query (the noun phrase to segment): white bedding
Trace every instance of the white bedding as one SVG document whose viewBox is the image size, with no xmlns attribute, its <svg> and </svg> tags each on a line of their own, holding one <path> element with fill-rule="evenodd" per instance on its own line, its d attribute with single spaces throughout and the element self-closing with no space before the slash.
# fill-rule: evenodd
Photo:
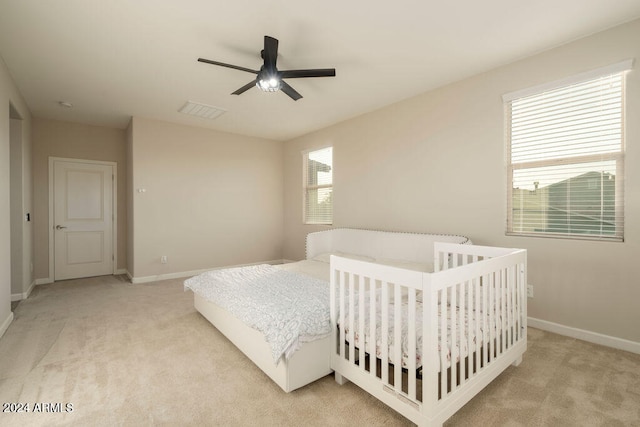
<svg viewBox="0 0 640 427">
<path fill-rule="evenodd" d="M 460 324 L 456 323 L 456 342 L 453 348 L 453 359 L 455 364 L 469 355 L 468 340 L 468 333 L 470 329 L 473 335 L 473 328 L 470 328 L 469 319 L 471 313 L 471 325 L 476 323 L 476 311 L 463 309 L 464 313 L 464 329 Z M 382 323 L 382 316 L 378 294 L 376 312 L 376 330 L 375 349 L 371 346 L 370 332 L 370 324 L 366 315 L 365 319 L 364 350 L 369 354 L 376 354 L 377 359 L 381 357 L 382 339 L 381 327 Z M 460 307 L 452 311 L 449 306 L 447 310 L 447 344 L 448 348 L 446 360 L 439 361 L 433 360 L 439 365 L 447 368 L 451 365 L 452 353 L 452 314 L 458 322 L 460 318 Z M 408 304 L 404 301 L 401 308 L 402 320 L 401 346 L 402 350 L 402 368 L 408 368 Z M 422 368 L 422 317 L 423 307 L 422 302 L 416 301 L 416 368 Z M 394 310 L 390 304 L 389 315 L 389 328 L 387 336 L 389 363 L 394 364 Z M 354 345 L 359 348 L 362 341 L 359 329 L 359 319 L 357 295 L 354 314 Z M 483 345 L 483 341 L 489 341 L 488 329 L 481 334 L 485 337 L 471 336 L 472 352 Z M 495 334 L 499 334 L 501 330 L 501 316 L 497 313 L 493 318 L 493 330 Z M 365 313 L 370 312 L 369 293 L 367 292 L 365 299 Z M 348 322 L 345 331 L 345 337 L 348 342 L 348 334 L 351 326 Z M 438 305 L 438 319 L 441 319 L 441 306 Z M 486 325 L 490 325 L 490 317 L 486 314 Z M 345 321 L 348 321 L 349 313 L 345 312 Z M 438 323 L 438 331 L 440 332 L 442 324 Z M 438 354 L 440 354 L 440 346 L 438 346 Z M 478 320 L 481 321 L 482 311 Z M 483 327 L 479 327 L 482 332 Z"/>
<path fill-rule="evenodd" d="M 322 338 L 330 334 L 329 290 L 328 281 L 319 279 L 321 269 L 326 270 L 324 277 L 328 276 L 327 264 L 306 260 L 301 265 L 287 264 L 280 266 L 260 265 L 209 271 L 186 280 L 184 285 L 195 293 L 225 309 L 249 326 L 262 332 L 270 345 L 274 364 L 278 364 L 283 356 L 287 361 L 302 343 Z"/>
</svg>

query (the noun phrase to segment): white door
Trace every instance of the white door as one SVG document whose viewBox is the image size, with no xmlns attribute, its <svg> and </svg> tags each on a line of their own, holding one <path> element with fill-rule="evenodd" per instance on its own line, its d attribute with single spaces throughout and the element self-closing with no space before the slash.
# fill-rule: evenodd
<svg viewBox="0 0 640 427">
<path fill-rule="evenodd" d="M 78 161 L 54 160 L 53 165 L 53 190 L 54 264 L 55 268 L 54 279 L 57 280 L 113 274 L 113 185 L 114 169 L 113 165 Z"/>
</svg>

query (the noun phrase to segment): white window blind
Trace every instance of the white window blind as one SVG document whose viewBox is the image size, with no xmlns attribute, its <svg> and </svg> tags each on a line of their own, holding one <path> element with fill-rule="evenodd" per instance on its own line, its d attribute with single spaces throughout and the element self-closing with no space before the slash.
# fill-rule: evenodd
<svg viewBox="0 0 640 427">
<path fill-rule="evenodd" d="M 571 83 L 518 97 L 505 96 L 508 166 L 507 234 L 612 240 L 623 241 L 624 229 L 624 115 L 625 71 L 608 68 L 606 74 Z"/>
<path fill-rule="evenodd" d="M 332 224 L 333 210 L 332 194 L 333 190 L 333 167 L 332 146 L 318 150 L 304 153 L 304 222 L 307 224 Z"/>
</svg>

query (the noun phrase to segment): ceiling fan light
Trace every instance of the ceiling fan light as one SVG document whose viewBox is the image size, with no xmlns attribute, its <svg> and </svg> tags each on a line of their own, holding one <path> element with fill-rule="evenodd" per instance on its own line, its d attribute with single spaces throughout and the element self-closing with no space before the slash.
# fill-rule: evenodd
<svg viewBox="0 0 640 427">
<path fill-rule="evenodd" d="M 281 89 L 281 83 L 279 79 L 275 77 L 268 77 L 266 78 L 260 78 L 257 82 L 256 86 L 263 91 L 268 92 L 275 92 Z"/>
</svg>

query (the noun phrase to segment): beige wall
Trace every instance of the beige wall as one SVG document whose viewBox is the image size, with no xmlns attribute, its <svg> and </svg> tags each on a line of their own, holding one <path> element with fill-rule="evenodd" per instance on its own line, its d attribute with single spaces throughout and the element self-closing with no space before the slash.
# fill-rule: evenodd
<svg viewBox="0 0 640 427">
<path fill-rule="evenodd" d="M 134 226 L 132 234 L 133 264 L 128 266 L 135 280 L 166 274 L 175 274 L 215 267 L 282 259 L 283 213 L 283 143 L 134 117 L 131 126 L 131 146 L 129 154 L 133 179 L 130 185 L 133 191 L 130 212 Z M 163 255 L 168 257 L 168 264 L 161 264 L 160 260 Z"/>
<path fill-rule="evenodd" d="M 314 229 L 301 225 L 302 193 L 301 150 L 333 144 L 334 148 L 334 226 L 350 226 L 390 230 L 407 230 L 466 234 L 479 244 L 527 248 L 529 264 L 529 283 L 534 285 L 534 298 L 529 300 L 529 316 L 640 343 L 640 289 L 636 267 L 640 254 L 640 73 L 640 21 L 635 21 L 376 111 L 288 142 L 285 147 L 285 227 L 284 258 L 299 259 L 304 257 L 304 235 Z M 616 243 L 505 236 L 506 210 L 506 170 L 502 94 L 562 78 L 630 58 L 636 58 L 635 69 L 628 75 L 627 96 L 626 208 L 625 243 Z"/>
<path fill-rule="evenodd" d="M 49 204 L 49 176 L 48 165 L 49 157 L 56 157 L 116 162 L 118 171 L 117 202 L 118 227 L 117 232 L 117 269 L 126 269 L 127 251 L 126 191 L 127 187 L 126 172 L 126 136 L 124 130 L 35 118 L 33 122 L 33 170 L 34 202 L 35 278 L 45 280 L 54 280 L 49 275 L 49 231 L 48 226 Z"/>
<path fill-rule="evenodd" d="M 32 190 L 30 177 L 31 173 L 31 163 L 30 159 L 32 142 L 30 134 L 31 116 L 26 104 L 22 98 L 11 78 L 2 59 L 0 57 L 0 335 L 4 332 L 11 318 L 11 295 L 12 291 L 11 278 L 11 221 L 10 190 L 11 186 L 18 185 L 22 186 L 22 194 L 16 198 L 23 207 L 15 210 L 23 210 L 25 214 L 31 210 Z M 21 146 L 21 157 L 20 174 L 16 177 L 19 182 L 10 182 L 10 133 L 11 129 L 10 112 L 9 104 L 12 104 L 22 119 Z M 30 267 L 33 257 L 32 223 L 22 222 L 22 229 L 18 231 L 22 234 L 21 248 L 23 258 L 17 264 L 21 266 L 22 272 L 20 279 L 23 283 L 22 292 L 34 281 L 30 271 L 24 272 L 24 266 Z M 20 292 L 20 284 L 15 289 Z"/>
</svg>

